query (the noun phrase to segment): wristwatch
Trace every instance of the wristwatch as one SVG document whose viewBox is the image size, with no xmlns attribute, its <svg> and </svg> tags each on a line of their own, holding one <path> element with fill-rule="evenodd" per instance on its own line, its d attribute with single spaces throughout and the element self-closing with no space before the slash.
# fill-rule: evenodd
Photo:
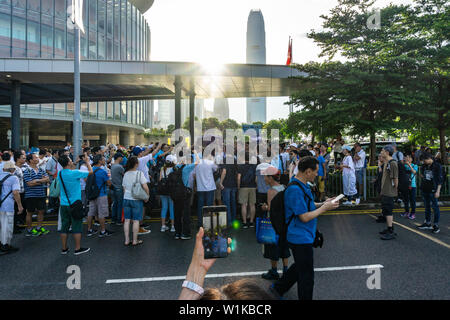
<svg viewBox="0 0 450 320">
<path fill-rule="evenodd" d="M 185 280 L 182 285 L 182 287 L 189 289 L 197 293 L 201 296 L 204 294 L 204 289 L 195 283 L 190 281 Z"/>
</svg>

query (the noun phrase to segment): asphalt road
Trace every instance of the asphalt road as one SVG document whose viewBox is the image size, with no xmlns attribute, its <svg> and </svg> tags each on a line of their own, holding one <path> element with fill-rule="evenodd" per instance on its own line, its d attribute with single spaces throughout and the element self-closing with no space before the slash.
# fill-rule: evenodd
<svg viewBox="0 0 450 320">
<path fill-rule="evenodd" d="M 67 255 L 60 255 L 60 240 L 53 222 L 49 222 L 51 234 L 34 238 L 16 234 L 12 244 L 21 249 L 16 253 L 0 256 L 0 299 L 23 299 L 27 300 L 52 299 L 62 300 L 79 299 L 159 300 L 176 299 L 179 295 L 181 283 L 190 262 L 195 239 L 185 241 L 174 240 L 171 232 L 161 233 L 159 222 L 152 222 L 152 233 L 140 237 L 145 243 L 141 246 L 133 248 L 123 246 L 123 232 L 121 227 L 115 226 L 108 227 L 115 233 L 109 238 L 83 237 L 82 245 L 92 248 L 88 254 L 73 256 L 73 250 Z M 325 238 L 324 248 L 314 250 L 315 280 L 314 299 L 321 300 L 411 300 L 420 299 L 431 300 L 450 299 L 450 207 L 441 213 L 440 233 L 435 235 L 428 231 L 420 231 L 415 228 L 424 219 L 423 208 L 419 211 L 414 222 L 395 214 L 397 240 L 382 241 L 377 234 L 386 226 L 375 222 L 374 216 L 379 210 L 365 211 L 343 211 L 319 217 L 318 225 Z M 241 273 L 251 273 L 250 277 L 258 281 L 261 286 L 267 288 L 270 282 L 261 278 L 260 273 L 269 269 L 269 261 L 262 257 L 262 246 L 256 243 L 253 229 L 233 231 L 236 248 L 229 257 L 217 260 L 208 274 L 218 277 L 205 279 L 205 287 L 216 287 L 244 277 Z M 66 283 L 69 275 L 66 271 L 70 265 L 80 266 L 81 274 L 81 289 L 68 289 Z M 381 289 L 369 289 L 366 285 L 371 274 L 366 273 L 369 265 L 379 265 Z M 297 293 L 295 285 L 286 295 L 286 299 L 297 299 Z M 107 283 L 108 280 L 119 280 L 119 283 Z M 69 240 L 69 247 L 73 246 L 73 240 Z M 132 279 L 137 282 L 124 282 Z M 239 273 L 233 277 L 230 273 Z"/>
</svg>

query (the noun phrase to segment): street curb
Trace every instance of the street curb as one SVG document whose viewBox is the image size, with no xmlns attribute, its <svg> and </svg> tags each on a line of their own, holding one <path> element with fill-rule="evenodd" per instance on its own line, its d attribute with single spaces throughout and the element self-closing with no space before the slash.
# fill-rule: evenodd
<svg viewBox="0 0 450 320">
<path fill-rule="evenodd" d="M 361 210 L 368 209 L 381 209 L 381 199 L 379 203 L 361 203 L 358 205 L 348 206 L 344 206 L 342 205 L 338 208 L 333 211 L 346 210 L 350 208 L 356 208 Z M 438 201 L 439 208 L 440 207 L 446 207 L 450 206 L 450 201 Z M 395 202 L 394 208 L 404 208 L 403 203 L 399 204 Z M 417 202 L 416 204 L 416 208 L 424 207 L 424 203 L 422 202 Z"/>
</svg>

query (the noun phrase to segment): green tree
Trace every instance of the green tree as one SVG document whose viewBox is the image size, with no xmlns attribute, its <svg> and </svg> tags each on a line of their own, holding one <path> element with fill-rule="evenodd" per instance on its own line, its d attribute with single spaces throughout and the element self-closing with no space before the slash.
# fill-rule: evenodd
<svg viewBox="0 0 450 320">
<path fill-rule="evenodd" d="M 242 127 L 239 123 L 232 119 L 226 119 L 220 123 L 220 127 L 222 130 L 231 129 L 235 129 L 233 130 L 239 129 L 243 128 Z"/>
</svg>

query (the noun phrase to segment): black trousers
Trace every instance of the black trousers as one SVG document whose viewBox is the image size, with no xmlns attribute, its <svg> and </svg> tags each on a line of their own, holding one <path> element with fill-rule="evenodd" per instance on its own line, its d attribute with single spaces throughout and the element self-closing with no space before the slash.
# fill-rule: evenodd
<svg viewBox="0 0 450 320">
<path fill-rule="evenodd" d="M 193 195 L 191 194 L 188 198 L 182 201 L 178 200 L 174 202 L 174 219 L 175 233 L 181 235 L 191 235 L 191 228 L 190 224 L 191 224 L 190 218 L 191 212 L 191 199 Z"/>
<path fill-rule="evenodd" d="M 298 298 L 300 300 L 312 300 L 313 296 L 314 279 L 313 250 L 312 244 L 294 244 L 288 243 L 294 259 L 294 264 L 292 264 L 282 278 L 273 284 L 275 289 L 280 295 L 284 295 L 297 282 Z"/>
</svg>

